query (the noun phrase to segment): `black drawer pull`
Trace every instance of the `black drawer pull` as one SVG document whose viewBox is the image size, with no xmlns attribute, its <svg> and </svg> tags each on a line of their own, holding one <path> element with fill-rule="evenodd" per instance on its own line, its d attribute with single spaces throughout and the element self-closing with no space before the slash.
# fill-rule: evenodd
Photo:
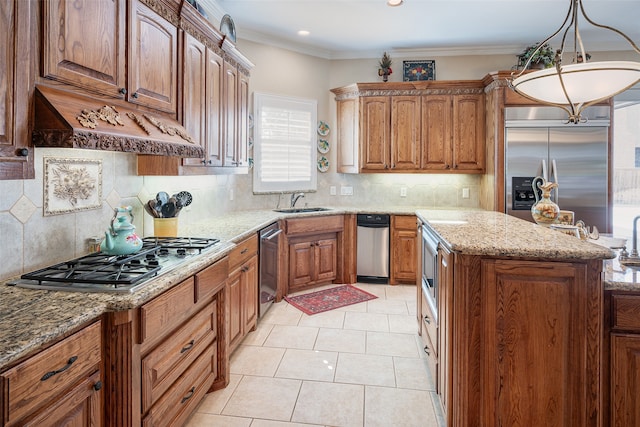
<svg viewBox="0 0 640 427">
<path fill-rule="evenodd" d="M 427 346 L 425 346 L 424 349 L 423 349 L 427 356 L 430 356 L 429 347 Z"/>
<path fill-rule="evenodd" d="M 45 381 L 54 376 L 57 374 L 61 373 L 68 369 L 78 358 L 77 356 L 73 356 L 68 360 L 67 365 L 66 365 L 61 368 L 60 369 L 48 372 L 41 377 L 41 381 Z"/>
<path fill-rule="evenodd" d="M 93 388 L 95 391 L 99 391 L 102 387 L 102 383 L 101 381 L 97 381 L 94 385 Z"/>
<path fill-rule="evenodd" d="M 186 352 L 192 349 L 194 345 L 195 341 L 192 339 L 186 346 L 182 348 L 180 352 L 181 354 Z"/>
<path fill-rule="evenodd" d="M 242 250 L 241 253 L 242 254 L 243 254 L 247 253 L 249 249 L 247 248 L 246 248 Z"/>
<path fill-rule="evenodd" d="M 427 317 L 429 316 L 424 316 L 424 322 L 427 324 L 431 324 L 431 322 L 430 318 Z"/>
<path fill-rule="evenodd" d="M 192 387 L 186 395 L 182 398 L 181 403 L 182 404 L 186 402 L 188 400 L 194 395 L 195 391 L 195 387 L 196 386 Z"/>
</svg>

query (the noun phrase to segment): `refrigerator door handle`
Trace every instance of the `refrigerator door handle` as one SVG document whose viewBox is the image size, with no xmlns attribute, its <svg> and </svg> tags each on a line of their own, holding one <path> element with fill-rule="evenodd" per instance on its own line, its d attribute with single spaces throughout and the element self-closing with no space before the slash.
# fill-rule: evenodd
<svg viewBox="0 0 640 427">
<path fill-rule="evenodd" d="M 546 160 L 544 159 L 541 160 L 542 170 L 542 177 L 546 180 L 544 181 L 548 181 L 548 177 Z"/>
<path fill-rule="evenodd" d="M 559 181 L 557 164 L 555 159 L 552 159 L 551 164 L 551 171 L 553 179 L 553 183 L 554 182 L 559 185 Z M 559 186 L 555 188 L 555 203 L 558 204 L 559 200 Z"/>
</svg>

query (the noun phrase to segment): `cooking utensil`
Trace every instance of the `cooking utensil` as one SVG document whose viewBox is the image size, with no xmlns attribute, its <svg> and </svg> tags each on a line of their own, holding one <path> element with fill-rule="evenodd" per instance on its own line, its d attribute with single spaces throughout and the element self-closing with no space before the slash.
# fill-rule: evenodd
<svg viewBox="0 0 640 427">
<path fill-rule="evenodd" d="M 170 199 L 162 206 L 162 216 L 165 218 L 171 218 L 175 216 L 177 210 L 175 202 Z"/>
<path fill-rule="evenodd" d="M 144 206 L 146 212 L 153 217 L 158 217 L 158 213 L 155 209 L 155 203 L 156 203 L 155 199 L 150 199 Z"/>
<path fill-rule="evenodd" d="M 162 191 L 157 193 L 156 198 L 157 206 L 159 205 L 160 207 L 166 203 L 168 201 L 169 197 L 168 193 Z"/>
<path fill-rule="evenodd" d="M 190 205 L 192 201 L 192 194 L 186 191 L 182 191 L 173 196 L 176 198 L 177 202 L 177 206 L 180 208 Z"/>
</svg>

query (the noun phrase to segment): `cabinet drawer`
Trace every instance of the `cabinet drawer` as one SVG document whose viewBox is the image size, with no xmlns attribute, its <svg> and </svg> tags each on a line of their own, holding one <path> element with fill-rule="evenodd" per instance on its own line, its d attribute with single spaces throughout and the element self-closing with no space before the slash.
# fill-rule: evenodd
<svg viewBox="0 0 640 427">
<path fill-rule="evenodd" d="M 256 234 L 238 244 L 231 252 L 229 255 L 229 268 L 233 269 L 239 265 L 240 265 L 257 253 L 258 247 L 258 238 Z"/>
<path fill-rule="evenodd" d="M 398 229 L 406 229 L 414 231 L 417 229 L 417 220 L 416 216 L 410 215 L 395 215 L 394 218 L 394 227 Z"/>
<path fill-rule="evenodd" d="M 430 346 L 437 357 L 438 351 L 437 325 L 432 312 L 428 303 L 425 296 L 423 294 L 422 299 L 422 311 L 421 320 L 423 328 L 423 334 L 426 333 L 432 345 Z"/>
<path fill-rule="evenodd" d="M 613 295 L 613 328 L 627 330 L 640 330 L 640 295 Z"/>
<path fill-rule="evenodd" d="M 174 333 L 142 360 L 142 408 L 144 414 L 186 369 L 200 353 L 211 346 L 216 337 L 216 310 L 214 305 L 209 305 Z"/>
<path fill-rule="evenodd" d="M 344 215 L 334 215 L 332 216 L 323 216 L 307 218 L 289 219 L 285 221 L 285 232 L 287 235 L 294 234 L 302 234 L 322 232 L 341 231 L 344 227 Z"/>
<path fill-rule="evenodd" d="M 201 400 L 214 380 L 215 376 L 214 371 L 216 364 L 216 355 L 214 347 L 209 347 L 159 400 L 153 407 L 148 414 L 143 420 L 143 427 L 155 427 L 169 425 L 180 425 Z"/>
<path fill-rule="evenodd" d="M 149 302 L 140 307 L 141 343 L 157 338 L 169 332 L 183 320 L 187 318 L 190 310 L 195 306 L 194 298 L 194 278 L 191 277 Z"/>
<path fill-rule="evenodd" d="M 60 396 L 72 385 L 99 369 L 101 361 L 101 322 L 99 321 L 66 338 L 58 343 L 2 374 L 5 389 L 8 393 L 7 424 L 12 423 L 35 411 L 40 405 Z"/>
<path fill-rule="evenodd" d="M 219 291 L 224 285 L 228 275 L 229 267 L 229 259 L 225 257 L 196 274 L 195 279 L 195 302 L 198 303 L 211 297 Z"/>
</svg>

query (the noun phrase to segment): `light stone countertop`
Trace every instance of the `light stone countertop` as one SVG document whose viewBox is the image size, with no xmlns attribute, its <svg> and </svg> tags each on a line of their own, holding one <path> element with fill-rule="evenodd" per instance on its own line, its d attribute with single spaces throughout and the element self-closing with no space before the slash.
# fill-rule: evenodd
<svg viewBox="0 0 640 427">
<path fill-rule="evenodd" d="M 0 371 L 22 358 L 39 350 L 42 345 L 57 339 L 98 318 L 105 312 L 127 310 L 141 305 L 228 254 L 236 244 L 279 219 L 294 217 L 342 214 L 371 213 L 387 213 L 399 215 L 412 215 L 417 213 L 421 218 L 430 221 L 438 234 L 451 245 L 451 249 L 465 253 L 496 254 L 519 256 L 582 257 L 607 258 L 613 255 L 608 249 L 580 241 L 551 230 L 497 213 L 477 210 L 425 210 L 420 207 L 382 207 L 338 208 L 319 212 L 288 214 L 278 213 L 271 210 L 262 210 L 235 212 L 209 218 L 190 224 L 181 224 L 180 236 L 220 238 L 221 242 L 208 251 L 192 259 L 187 263 L 172 271 L 164 273 L 148 285 L 131 294 L 117 294 L 32 290 L 0 285 Z M 639 280 L 625 275 L 623 282 L 640 290 Z M 466 224 L 448 224 L 442 221 L 466 221 Z M 634 280 L 632 285 L 626 280 Z"/>
</svg>

